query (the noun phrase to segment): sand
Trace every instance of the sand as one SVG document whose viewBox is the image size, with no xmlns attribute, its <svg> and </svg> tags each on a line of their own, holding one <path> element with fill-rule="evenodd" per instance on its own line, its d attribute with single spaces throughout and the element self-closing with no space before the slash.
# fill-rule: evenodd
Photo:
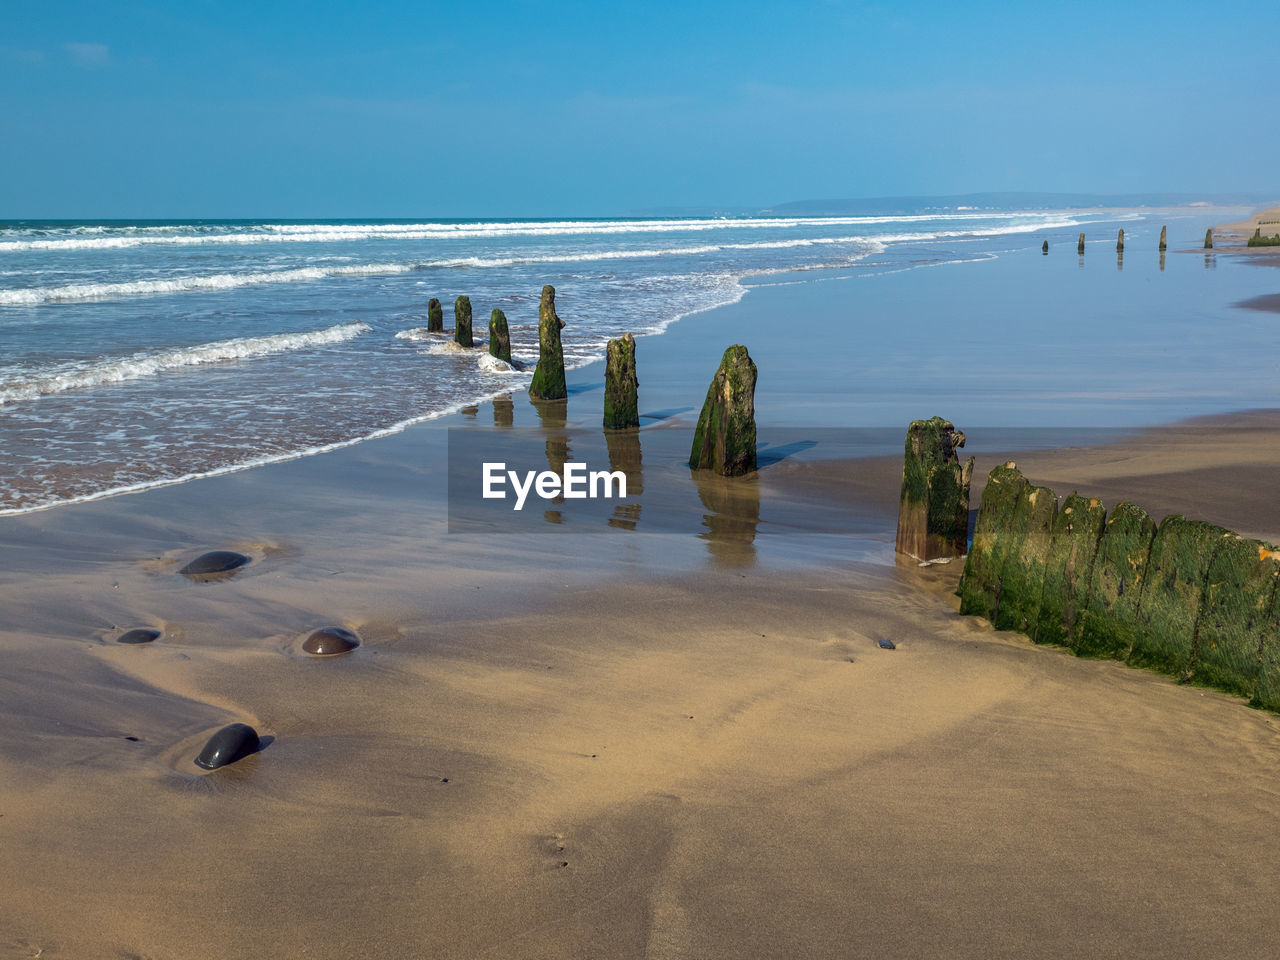
<svg viewBox="0 0 1280 960">
<path fill-rule="evenodd" d="M 901 464 L 895 457 L 767 462 L 748 494 L 691 482 L 661 442 L 645 448 L 645 480 L 681 534 L 449 535 L 445 521 L 446 424 L 430 424 L 329 455 L 0 521 L 0 956 L 88 958 L 439 957 L 1270 957 L 1280 871 L 1270 847 L 1279 827 L 1280 720 L 1229 697 L 1108 662 L 1079 660 L 955 614 L 956 563 L 923 568 L 890 557 Z M 1033 482 L 1195 516 L 1280 542 L 1280 509 L 1271 493 L 1280 455 L 1280 411 L 1254 411 L 1148 429 L 1111 443 L 980 453 L 973 507 L 988 469 L 1012 455 Z M 267 741 L 262 752 L 208 774 L 190 762 L 210 734 L 229 722 L 251 723 Z M 176 571 L 210 549 L 239 550 L 253 562 L 221 583 L 190 583 Z M 356 631 L 362 646 L 342 658 L 308 658 L 300 643 L 324 625 Z M 114 638 L 134 626 L 163 631 L 154 643 L 122 646 Z M 844 536 L 819 533 L 846 506 L 858 520 Z M 550 425 L 517 396 L 517 426 Z"/>
<path fill-rule="evenodd" d="M 1255 230 L 1263 228 L 1263 233 L 1269 235 L 1274 232 L 1280 232 L 1280 206 L 1275 206 L 1257 211 L 1247 219 L 1233 223 L 1221 225 L 1214 228 L 1215 239 L 1219 234 L 1241 240 L 1246 240 L 1254 234 Z M 1276 230 L 1269 230 L 1273 226 Z"/>
</svg>

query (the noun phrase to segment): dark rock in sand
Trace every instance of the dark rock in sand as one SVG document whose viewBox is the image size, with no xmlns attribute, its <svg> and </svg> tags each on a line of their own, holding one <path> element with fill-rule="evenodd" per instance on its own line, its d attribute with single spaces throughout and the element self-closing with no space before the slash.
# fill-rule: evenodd
<svg viewBox="0 0 1280 960">
<path fill-rule="evenodd" d="M 610 340 L 607 345 L 604 406 L 604 428 L 621 429 L 639 426 L 638 403 L 638 381 L 636 373 L 635 341 L 631 333 L 626 333 L 622 338 Z"/>
<path fill-rule="evenodd" d="M 509 364 L 512 363 L 509 331 L 506 317 L 502 310 L 496 308 L 492 311 L 489 323 L 489 354 Z"/>
<path fill-rule="evenodd" d="M 349 653 L 361 644 L 359 638 L 354 632 L 341 627 L 327 627 L 312 632 L 301 646 L 306 653 L 317 656 L 335 656 Z"/>
<path fill-rule="evenodd" d="M 1085 252 L 1085 233 L 1081 232 L 1079 235 L 1077 249 L 1078 254 L 1083 255 Z"/>
<path fill-rule="evenodd" d="M 117 642 L 123 644 L 139 644 L 152 642 L 160 638 L 161 632 L 156 630 L 143 628 L 136 628 L 128 631 L 122 634 L 117 638 Z"/>
<path fill-rule="evenodd" d="M 257 733 L 251 726 L 241 723 L 233 723 L 221 729 L 211 737 L 194 761 L 197 766 L 207 770 L 213 770 L 233 763 L 258 751 L 260 747 L 260 741 Z"/>
<path fill-rule="evenodd" d="M 528 389 L 529 398 L 536 400 L 559 400 L 567 397 L 561 331 L 565 324 L 558 316 L 555 309 L 555 288 L 547 284 L 542 291 L 539 313 L 539 335 L 540 357 Z"/>
<path fill-rule="evenodd" d="M 206 553 L 198 557 L 179 570 L 180 574 L 194 580 L 212 580 L 225 578 L 239 568 L 252 562 L 250 557 L 231 551 L 220 550 Z"/>
<path fill-rule="evenodd" d="M 733 345 L 727 349 L 709 387 L 693 439 L 689 464 L 693 469 L 709 469 L 725 476 L 740 476 L 755 471 L 757 466 L 756 424 L 754 417 L 754 394 L 757 378 L 757 369 L 745 346 Z"/>
<path fill-rule="evenodd" d="M 896 649 L 896 645 L 890 640 L 886 638 L 882 638 L 878 640 L 878 646 L 883 649 L 891 650 Z"/>
<path fill-rule="evenodd" d="M 469 297 L 460 295 L 455 302 L 455 341 L 461 346 L 469 348 L 473 346 L 472 323 L 472 309 Z"/>
<path fill-rule="evenodd" d="M 428 303 L 427 314 L 427 328 L 428 332 L 444 332 L 442 305 L 437 298 L 431 298 Z"/>
<path fill-rule="evenodd" d="M 905 444 L 903 474 L 896 542 L 897 551 L 920 560 L 964 556 L 967 543 L 970 484 L 974 460 L 970 458 L 964 466 L 960 464 L 956 450 L 965 444 L 965 435 L 955 429 L 952 423 L 939 416 L 926 420 L 916 420 L 909 425 Z"/>
</svg>

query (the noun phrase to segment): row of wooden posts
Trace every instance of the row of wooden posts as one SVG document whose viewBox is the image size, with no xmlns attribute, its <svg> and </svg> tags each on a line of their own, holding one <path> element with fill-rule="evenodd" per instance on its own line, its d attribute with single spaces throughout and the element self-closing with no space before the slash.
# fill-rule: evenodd
<svg viewBox="0 0 1280 960">
<path fill-rule="evenodd" d="M 744 345 L 734 345 L 727 348 L 707 393 L 694 436 L 689 463 L 694 469 L 709 469 L 726 476 L 740 476 L 756 470 L 756 428 L 754 416 L 754 391 L 758 372 Z M 605 376 L 604 425 L 606 429 L 633 429 L 639 426 L 635 339 L 630 332 L 607 343 Z M 565 325 L 556 313 L 554 286 L 544 285 L 539 306 L 539 359 L 527 391 L 531 399 L 538 401 L 566 400 L 567 392 L 561 331 Z M 511 364 L 510 337 L 504 312 L 494 308 L 490 320 L 489 354 Z M 466 348 L 474 347 L 470 298 L 461 295 L 455 302 L 455 342 Z M 442 307 L 434 297 L 428 303 L 428 332 L 444 332 Z"/>
<path fill-rule="evenodd" d="M 1167 250 L 1167 226 L 1162 226 L 1158 248 L 1162 254 Z M 1116 248 L 1118 253 L 1123 253 L 1125 246 L 1125 235 L 1124 228 L 1119 228 Z M 1204 249 L 1213 249 L 1213 233 L 1212 228 L 1207 228 L 1205 236 Z M 1076 251 L 1082 256 L 1085 252 L 1085 232 L 1080 232 Z M 1042 252 L 1047 253 L 1049 248 L 1048 239 L 1042 243 Z"/>
</svg>

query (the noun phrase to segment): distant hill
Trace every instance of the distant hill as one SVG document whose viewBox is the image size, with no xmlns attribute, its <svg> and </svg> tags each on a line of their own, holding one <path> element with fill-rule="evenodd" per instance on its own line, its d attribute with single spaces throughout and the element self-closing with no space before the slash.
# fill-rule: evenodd
<svg viewBox="0 0 1280 960">
<path fill-rule="evenodd" d="M 950 196 L 923 196 L 847 199 L 819 199 L 788 201 L 756 212 L 776 216 L 806 216 L 839 215 L 868 216 L 956 210 L 966 207 L 983 210 L 1056 209 L 1183 206 L 1198 203 L 1226 206 L 1252 206 L 1274 201 L 1275 194 L 1242 193 L 1218 194 L 1162 193 L 1140 194 L 1112 194 L 1017 192 L 985 192 Z"/>
</svg>

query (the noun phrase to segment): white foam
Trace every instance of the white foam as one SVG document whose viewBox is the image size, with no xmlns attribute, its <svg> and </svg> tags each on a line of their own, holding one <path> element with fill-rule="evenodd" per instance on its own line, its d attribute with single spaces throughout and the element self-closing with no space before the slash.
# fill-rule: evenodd
<svg viewBox="0 0 1280 960">
<path fill-rule="evenodd" d="M 485 352 L 477 360 L 477 366 L 481 372 L 493 374 L 513 374 L 519 372 L 519 368 L 514 363 L 510 364 Z"/>
<path fill-rule="evenodd" d="M 408 272 L 416 268 L 416 264 L 370 264 L 364 265 L 296 268 L 282 271 L 260 271 L 232 274 L 223 274 L 105 283 L 72 284 L 54 287 L 40 287 L 0 290 L 0 304 L 29 305 L 50 302 L 91 300 L 135 295 L 166 294 L 205 290 L 225 290 L 258 284 L 314 281 L 331 277 L 394 274 Z"/>
<path fill-rule="evenodd" d="M 426 354 L 435 355 L 468 356 L 487 348 L 482 346 L 464 347 L 452 338 L 443 342 L 433 344 L 426 349 Z"/>
<path fill-rule="evenodd" d="M 60 235 L 44 235 L 11 240 L 3 238 L 14 231 L 0 231 L 0 253 L 70 250 L 110 250 L 152 245 L 176 245 L 344 242 L 371 239 L 425 240 L 588 235 L 700 232 L 730 229 L 763 229 L 978 220 L 1013 220 L 1030 216 L 1048 216 L 1044 211 L 991 211 L 879 216 L 771 217 L 586 221 L 526 221 L 449 224 L 439 223 L 294 224 L 228 225 L 224 226 L 188 225 L 73 228 Z"/>
<path fill-rule="evenodd" d="M 881 251 L 886 243 L 1015 234 L 1080 225 L 1078 220 L 1066 217 L 1053 220 L 962 230 L 904 233 L 876 236 L 805 237 L 782 240 L 621 249 L 499 257 L 466 257 L 418 262 L 310 267 L 279 271 L 180 277 L 171 279 L 70 285 L 9 290 L 0 290 L 0 304 L 25 305 L 59 301 L 87 300 L 136 295 L 166 294 L 205 290 L 224 290 L 270 283 L 300 283 L 346 276 L 391 275 L 426 269 L 491 268 L 554 263 L 592 262 L 697 255 L 727 251 L 777 250 L 816 246 L 853 246 L 859 256 Z"/>
<path fill-rule="evenodd" d="M 109 358 L 58 364 L 23 372 L 0 381 L 0 405 L 85 388 L 138 379 L 176 368 L 271 355 L 350 340 L 373 329 L 363 321 L 353 321 L 314 331 L 233 339 L 157 352 L 140 352 L 127 357 Z"/>
<path fill-rule="evenodd" d="M 425 341 L 434 339 L 444 335 L 442 331 L 432 332 L 426 327 L 416 327 L 397 332 L 394 336 L 396 339 L 400 339 L 414 341 Z"/>
</svg>

